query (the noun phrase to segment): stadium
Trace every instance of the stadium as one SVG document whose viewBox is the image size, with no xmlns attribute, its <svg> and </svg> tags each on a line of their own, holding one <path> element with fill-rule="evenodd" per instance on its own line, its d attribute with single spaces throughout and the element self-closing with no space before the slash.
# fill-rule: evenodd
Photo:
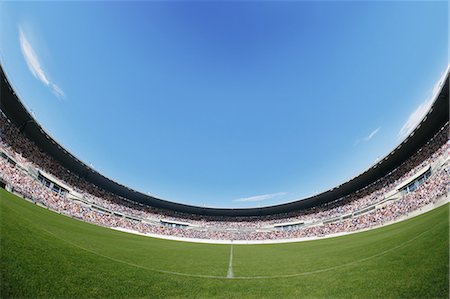
<svg viewBox="0 0 450 299">
<path fill-rule="evenodd" d="M 330 189 L 298 200 L 260 207 L 220 208 L 179 203 L 140 192 L 108 177 L 77 157 L 50 135 L 25 105 L 5 68 L 1 65 L 0 116 L 0 175 L 1 297 L 62 297 L 66 298 L 117 297 L 286 297 L 349 297 L 364 298 L 383 297 L 448 298 L 449 288 L 449 106 L 449 69 L 445 71 L 429 108 L 414 129 L 390 152 L 358 175 Z"/>
</svg>

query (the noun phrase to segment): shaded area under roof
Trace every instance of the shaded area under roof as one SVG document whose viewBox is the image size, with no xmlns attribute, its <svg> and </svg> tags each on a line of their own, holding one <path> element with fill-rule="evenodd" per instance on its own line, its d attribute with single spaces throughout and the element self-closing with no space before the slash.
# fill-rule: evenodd
<svg viewBox="0 0 450 299">
<path fill-rule="evenodd" d="M 374 182 L 399 166 L 427 142 L 449 119 L 449 74 L 447 73 L 443 84 L 430 110 L 419 125 L 415 129 L 402 143 L 380 161 L 362 173 L 350 180 L 325 192 L 297 201 L 271 206 L 256 208 L 212 208 L 195 206 L 176 203 L 153 197 L 127 187 L 108 178 L 96 171 L 74 156 L 61 146 L 49 135 L 45 131 L 28 111 L 16 94 L 6 76 L 2 67 L 0 66 L 1 75 L 0 108 L 7 117 L 31 140 L 45 152 L 54 158 L 66 168 L 79 176 L 105 190 L 132 201 L 164 209 L 193 214 L 217 216 L 252 216 L 276 214 L 289 212 L 295 210 L 301 210 L 335 200 L 352 193 Z"/>
</svg>

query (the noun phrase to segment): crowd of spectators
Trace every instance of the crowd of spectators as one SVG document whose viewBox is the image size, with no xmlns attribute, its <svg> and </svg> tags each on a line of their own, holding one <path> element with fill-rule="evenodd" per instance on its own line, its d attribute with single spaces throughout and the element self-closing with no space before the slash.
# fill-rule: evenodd
<svg viewBox="0 0 450 299">
<path fill-rule="evenodd" d="M 446 168 L 440 169 L 414 191 L 404 195 L 398 200 L 391 202 L 376 210 L 333 223 L 324 224 L 319 221 L 352 213 L 383 201 L 387 193 L 427 165 L 448 154 L 448 123 L 424 146 L 400 166 L 384 177 L 356 192 L 332 202 L 305 210 L 274 215 L 253 217 L 218 217 L 187 214 L 160 209 L 135 203 L 99 188 L 61 166 L 57 161 L 43 152 L 0 113 L 0 149 L 22 166 L 20 167 L 0 157 L 0 177 L 15 191 L 57 212 L 89 222 L 108 227 L 120 227 L 140 232 L 191 238 L 214 239 L 255 240 L 320 236 L 335 233 L 353 231 L 371 227 L 396 219 L 429 203 L 446 194 L 448 187 L 448 173 Z M 54 192 L 43 185 L 26 170 L 30 166 L 50 174 L 82 195 L 83 201 L 72 200 L 65 196 Z M 292 230 L 282 230 L 274 228 L 274 224 L 300 221 L 314 224 Z M 186 228 L 170 227 L 160 224 L 160 219 L 165 219 L 186 222 L 193 225 Z M 95 206 L 140 219 L 134 220 L 106 211 L 98 210 Z"/>
</svg>

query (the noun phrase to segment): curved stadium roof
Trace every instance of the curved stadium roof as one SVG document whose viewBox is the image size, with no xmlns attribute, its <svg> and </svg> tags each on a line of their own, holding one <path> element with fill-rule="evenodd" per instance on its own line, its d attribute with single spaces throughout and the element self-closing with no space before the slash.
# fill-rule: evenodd
<svg viewBox="0 0 450 299">
<path fill-rule="evenodd" d="M 431 108 L 412 133 L 399 145 L 385 157 L 362 173 L 342 184 L 324 192 L 298 201 L 258 208 L 214 208 L 194 206 L 172 202 L 153 197 L 125 186 L 108 178 L 87 165 L 61 146 L 43 129 L 25 107 L 13 89 L 2 67 L 0 65 L 1 78 L 0 101 L 0 108 L 13 123 L 43 150 L 72 172 L 92 183 L 108 191 L 132 201 L 164 209 L 187 213 L 217 216 L 251 216 L 277 214 L 306 208 L 335 200 L 352 193 L 370 184 L 389 173 L 397 167 L 427 142 L 449 119 L 449 72 L 447 74 L 439 92 Z"/>
</svg>

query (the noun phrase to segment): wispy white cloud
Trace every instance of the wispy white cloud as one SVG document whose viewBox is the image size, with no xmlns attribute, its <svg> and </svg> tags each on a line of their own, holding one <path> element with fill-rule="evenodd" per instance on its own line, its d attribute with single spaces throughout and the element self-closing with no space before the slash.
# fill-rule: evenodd
<svg viewBox="0 0 450 299">
<path fill-rule="evenodd" d="M 446 70 L 441 73 L 441 77 L 439 81 L 435 84 L 432 90 L 431 95 L 414 110 L 409 116 L 406 122 L 404 123 L 399 132 L 398 135 L 400 139 L 405 139 L 416 127 L 420 123 L 431 107 L 433 103 L 434 99 L 439 91 L 442 85 L 449 68 L 447 66 Z"/>
<path fill-rule="evenodd" d="M 51 90 L 57 97 L 61 99 L 65 98 L 65 94 L 60 87 L 50 80 L 48 74 L 44 70 L 42 66 L 36 53 L 28 40 L 26 36 L 21 28 L 19 28 L 19 39 L 21 47 L 22 53 L 24 57 L 28 67 L 32 74 Z"/>
<path fill-rule="evenodd" d="M 235 199 L 234 202 L 253 202 L 262 201 L 278 197 L 288 194 L 285 192 L 279 192 L 277 193 L 266 194 L 254 196 L 242 198 Z"/>
<path fill-rule="evenodd" d="M 361 139 L 357 139 L 354 143 L 354 146 L 356 146 L 362 142 L 362 141 L 367 142 L 369 141 L 380 131 L 381 127 L 378 127 L 378 128 L 374 130 L 368 135 Z"/>
<path fill-rule="evenodd" d="M 370 134 L 365 137 L 364 136 L 364 141 L 369 141 L 378 133 L 381 128 L 381 127 L 376 128 L 378 129 L 373 130 Z"/>
<path fill-rule="evenodd" d="M 429 110 L 433 102 L 433 98 L 429 98 L 418 106 L 410 115 L 407 120 L 401 128 L 398 134 L 400 139 L 403 139 L 407 137 L 414 129 L 423 118 Z"/>
</svg>

